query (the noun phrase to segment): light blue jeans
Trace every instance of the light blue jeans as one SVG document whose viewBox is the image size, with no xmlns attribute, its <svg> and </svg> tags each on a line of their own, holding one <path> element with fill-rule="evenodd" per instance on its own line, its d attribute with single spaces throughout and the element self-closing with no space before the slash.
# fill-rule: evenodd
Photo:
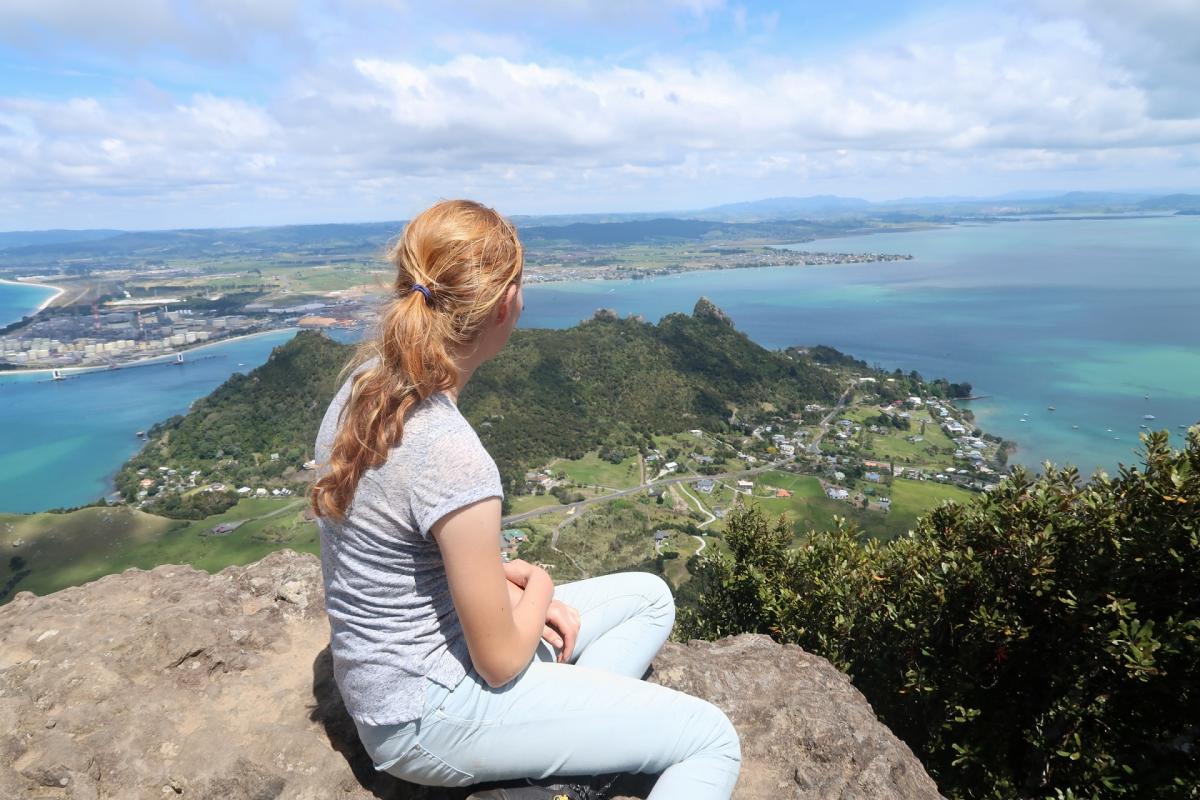
<svg viewBox="0 0 1200 800">
<path fill-rule="evenodd" d="M 493 690 L 473 669 L 453 691 L 429 681 L 425 713 L 420 720 L 393 726 L 357 725 L 361 740 L 378 769 L 414 783 L 439 786 L 461 786 L 488 781 L 626 772 L 661 773 L 648 800 L 728 800 L 740 769 L 740 746 L 736 732 L 724 713 L 706 701 L 640 679 L 670 633 L 676 612 L 668 585 L 655 575 L 630 571 L 557 586 L 554 597 L 580 611 L 581 627 L 571 664 L 556 664 L 551 646 L 542 641 L 530 665 L 508 684 Z"/>
</svg>

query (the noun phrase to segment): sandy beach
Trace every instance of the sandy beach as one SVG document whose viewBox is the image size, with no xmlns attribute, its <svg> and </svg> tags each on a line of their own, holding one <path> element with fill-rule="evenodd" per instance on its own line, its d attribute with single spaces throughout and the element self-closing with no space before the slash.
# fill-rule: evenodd
<svg viewBox="0 0 1200 800">
<path fill-rule="evenodd" d="M 146 364 L 159 363 L 174 357 L 177 353 L 193 352 L 242 340 L 283 332 L 297 332 L 299 328 L 291 327 L 263 331 L 231 337 L 171 351 L 158 355 L 120 363 L 117 369 Z M 22 369 L 0 372 L 0 381 L 6 376 L 48 374 L 58 369 L 63 376 L 99 371 L 109 371 L 114 367 L 100 366 Z"/>
<path fill-rule="evenodd" d="M 22 281 L 16 281 L 8 279 L 0 278 L 0 283 L 5 283 L 24 286 L 35 286 L 54 290 L 54 294 L 50 296 L 39 305 L 33 312 L 35 314 L 43 310 L 65 293 L 66 289 L 58 286 L 48 284 Z"/>
</svg>

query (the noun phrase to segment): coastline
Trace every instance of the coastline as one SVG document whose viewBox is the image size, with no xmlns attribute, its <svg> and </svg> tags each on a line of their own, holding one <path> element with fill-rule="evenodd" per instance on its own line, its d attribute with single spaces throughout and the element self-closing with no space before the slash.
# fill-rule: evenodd
<svg viewBox="0 0 1200 800">
<path fill-rule="evenodd" d="M 192 352 L 241 340 L 259 337 L 275 333 L 300 331 L 299 327 L 286 327 L 239 335 L 168 352 L 163 354 L 120 363 L 116 369 L 155 363 L 159 363 L 180 353 Z M 42 368 L 9 370 L 0 373 L 0 382 L 8 375 L 32 375 L 53 373 L 56 368 L 64 375 L 71 375 L 114 370 L 112 366 L 88 366 L 82 367 Z"/>
<path fill-rule="evenodd" d="M 33 310 L 29 316 L 39 313 L 46 308 L 66 292 L 65 288 L 53 285 L 41 283 L 18 281 L 5 278 L 0 278 L 0 283 L 4 283 L 22 286 L 34 286 L 54 290 L 54 293 L 40 304 L 37 308 Z"/>
<path fill-rule="evenodd" d="M 583 275 L 554 273 L 543 273 L 530 270 L 526 285 L 532 286 L 556 283 L 634 280 L 650 280 L 684 274 L 704 272 L 717 272 L 747 269 L 808 269 L 816 267 L 842 267 L 873 263 L 914 260 L 911 254 L 832 254 L 852 256 L 868 255 L 872 258 L 849 258 L 845 260 L 813 263 L 761 264 L 756 263 L 713 266 L 709 265 L 690 268 L 682 265 L 678 268 L 639 270 L 632 274 L 613 274 L 609 272 L 598 275 Z M 815 255 L 832 255 L 817 251 L 806 251 L 799 248 L 803 245 L 811 245 L 817 242 L 857 236 L 873 235 L 878 232 L 848 234 L 844 237 L 833 236 L 798 242 L 789 242 L 774 244 L 754 244 L 750 246 L 801 253 L 811 252 Z"/>
</svg>

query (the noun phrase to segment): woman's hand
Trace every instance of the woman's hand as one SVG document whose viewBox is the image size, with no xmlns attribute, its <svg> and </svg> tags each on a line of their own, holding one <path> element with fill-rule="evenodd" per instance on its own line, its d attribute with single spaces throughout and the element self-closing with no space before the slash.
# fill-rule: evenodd
<svg viewBox="0 0 1200 800">
<path fill-rule="evenodd" d="M 548 606 L 553 599 L 554 586 L 546 571 L 524 563 L 512 567 L 513 577 L 524 589 L 516 606 L 509 602 L 507 570 L 496 568 L 502 564 L 499 542 L 500 502 L 498 497 L 489 497 L 446 514 L 429 529 L 440 550 L 452 599 L 462 627 L 472 664 L 480 676 L 494 689 L 505 685 L 529 665 L 535 654 L 545 627 Z"/>
<path fill-rule="evenodd" d="M 559 652 L 556 659 L 559 663 L 567 663 L 572 657 L 581 623 L 580 616 L 576 609 L 558 600 L 552 600 L 546 614 L 546 624 L 543 630 L 542 638 Z M 523 590 L 517 580 L 526 581 L 532 570 L 540 568 L 518 559 L 504 563 L 504 569 L 508 583 L 508 590 L 511 604 L 515 606 L 520 600 Z"/>
<path fill-rule="evenodd" d="M 560 663 L 567 663 L 572 656 L 580 628 L 581 622 L 579 612 L 574 608 L 557 600 L 552 600 L 547 611 L 547 624 L 542 637 L 560 651 L 556 660 Z"/>
</svg>

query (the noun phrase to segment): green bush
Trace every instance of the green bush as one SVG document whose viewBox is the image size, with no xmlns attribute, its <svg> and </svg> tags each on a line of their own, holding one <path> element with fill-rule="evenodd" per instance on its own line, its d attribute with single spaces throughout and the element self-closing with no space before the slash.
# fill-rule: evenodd
<svg viewBox="0 0 1200 800">
<path fill-rule="evenodd" d="M 1022 470 L 970 504 L 945 504 L 921 520 L 912 534 L 887 544 L 864 540 L 842 521 L 834 531 L 814 533 L 800 550 L 787 550 L 791 526 L 742 507 L 729 514 L 725 536 L 731 555 L 707 554 L 696 564 L 696 606 L 681 610 L 683 636 L 712 638 L 745 631 L 763 632 L 823 655 L 849 674 L 887 724 L 915 750 L 946 793 L 957 798 L 1196 798 L 1200 775 L 1200 505 L 1200 429 L 1193 428 L 1185 451 L 1171 451 L 1165 431 L 1145 436 L 1145 470 L 1123 468 L 1115 480 L 1101 475 L 1082 486 L 1077 471 L 1051 469 L 1036 480 Z"/>
</svg>

